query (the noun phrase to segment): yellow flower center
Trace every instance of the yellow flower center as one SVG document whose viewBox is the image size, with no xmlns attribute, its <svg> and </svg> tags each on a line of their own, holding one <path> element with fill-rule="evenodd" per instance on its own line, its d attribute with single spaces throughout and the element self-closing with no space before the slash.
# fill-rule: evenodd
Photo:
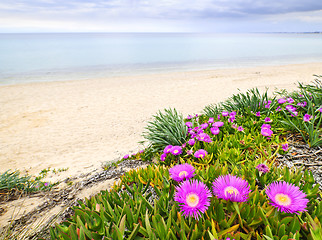
<svg viewBox="0 0 322 240">
<path fill-rule="evenodd" d="M 198 195 L 194 194 L 195 193 L 192 193 L 188 194 L 186 198 L 186 203 L 187 201 L 188 206 L 192 207 L 196 207 L 197 206 L 199 202 L 199 198 Z"/>
<path fill-rule="evenodd" d="M 239 192 L 235 187 L 229 186 L 225 188 L 224 191 L 226 197 L 227 197 L 227 193 L 231 194 L 235 193 L 233 194 L 237 195 L 239 194 Z"/>
<path fill-rule="evenodd" d="M 179 177 L 185 177 L 189 174 L 185 171 L 182 171 L 179 173 Z"/>
<path fill-rule="evenodd" d="M 291 200 L 289 196 L 284 194 L 276 194 L 275 199 L 278 204 L 283 206 L 287 206 L 291 204 Z"/>
<path fill-rule="evenodd" d="M 175 154 L 179 152 L 178 150 L 175 150 L 173 151 Z"/>
</svg>

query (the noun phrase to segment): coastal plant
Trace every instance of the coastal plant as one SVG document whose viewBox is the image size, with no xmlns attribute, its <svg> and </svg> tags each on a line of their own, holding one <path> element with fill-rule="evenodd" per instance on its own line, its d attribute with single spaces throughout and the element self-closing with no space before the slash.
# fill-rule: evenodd
<svg viewBox="0 0 322 240">
<path fill-rule="evenodd" d="M 145 127 L 145 131 L 143 132 L 143 136 L 151 148 L 153 152 L 161 151 L 168 145 L 181 145 L 185 142 L 187 133 L 187 125 L 186 127 L 182 114 L 178 113 L 176 109 L 164 109 L 164 112 L 159 111 L 156 115 L 153 116 L 153 120 L 148 122 L 147 126 Z"/>
<path fill-rule="evenodd" d="M 1 196 L 0 200 L 3 200 L 10 197 L 12 194 L 15 195 L 19 194 L 20 195 L 38 191 L 49 190 L 55 185 L 58 183 L 54 184 L 53 184 L 41 181 L 42 177 L 37 177 L 33 178 L 33 177 L 28 175 L 24 176 L 21 176 L 19 171 L 15 171 L 7 170 L 7 171 L 1 174 L 0 177 L 0 190 Z"/>
<path fill-rule="evenodd" d="M 260 92 L 258 88 L 253 88 L 244 93 L 241 92 L 237 94 L 233 94 L 233 96 L 221 103 L 221 106 L 226 110 L 230 112 L 235 111 L 237 111 L 243 115 L 253 112 L 253 113 L 258 112 L 266 113 L 270 111 L 270 109 L 274 107 L 275 98 L 273 96 L 272 100 L 268 95 L 268 89 L 263 93 Z"/>
<path fill-rule="evenodd" d="M 310 182 L 306 175 L 301 175 L 298 182 L 292 183 L 305 191 L 307 202 L 306 212 L 299 211 L 295 214 L 280 211 L 274 206 L 270 204 L 270 200 L 263 190 L 259 190 L 256 185 L 249 183 L 249 189 L 245 192 L 246 198 L 239 202 L 232 198 L 223 199 L 212 193 L 212 184 L 223 175 L 221 164 L 204 168 L 196 168 L 194 180 L 187 180 L 179 184 L 171 178 L 166 167 L 150 166 L 145 169 L 133 170 L 125 174 L 121 179 L 120 183 L 116 184 L 110 191 L 104 191 L 84 201 L 79 201 L 79 206 L 73 206 L 74 216 L 50 229 L 51 239 L 103 239 L 131 239 L 224 239 L 228 238 L 239 239 L 313 239 L 321 230 L 319 223 L 322 219 L 321 209 L 322 204 L 316 200 L 318 189 L 313 190 L 314 180 Z M 220 190 L 233 195 L 251 179 L 240 179 L 236 177 L 229 185 L 216 185 Z M 245 167 L 244 171 L 256 171 L 258 170 Z M 236 169 L 230 176 L 236 176 L 238 170 Z M 294 172 L 287 170 L 292 179 Z M 287 180 L 281 175 L 279 181 Z M 208 180 L 202 177 L 208 175 Z M 216 173 L 214 177 L 210 173 Z"/>
<path fill-rule="evenodd" d="M 223 110 L 223 108 L 218 104 L 210 104 L 206 106 L 205 106 L 203 110 L 203 112 L 206 116 L 211 117 L 217 117 L 217 115 L 221 113 Z"/>
</svg>

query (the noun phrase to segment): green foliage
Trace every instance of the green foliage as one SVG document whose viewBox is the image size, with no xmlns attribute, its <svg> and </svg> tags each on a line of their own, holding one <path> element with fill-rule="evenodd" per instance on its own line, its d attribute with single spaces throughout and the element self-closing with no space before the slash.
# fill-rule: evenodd
<svg viewBox="0 0 322 240">
<path fill-rule="evenodd" d="M 184 143 L 186 138 L 187 131 L 187 127 L 185 125 L 182 115 L 178 113 L 176 109 L 165 109 L 164 112 L 159 111 L 156 115 L 153 116 L 154 119 L 148 123 L 143 134 L 143 136 L 150 145 L 153 152 L 161 151 L 163 149 L 168 145 L 180 145 Z"/>
<path fill-rule="evenodd" d="M 20 176 L 20 172 L 18 171 L 14 171 L 12 172 L 9 170 L 0 175 L 0 191 L 7 193 L 8 193 L 15 190 L 18 191 L 22 192 L 27 193 L 33 192 L 41 190 L 47 190 L 52 188 L 54 184 L 45 183 L 41 181 L 42 177 L 33 179 L 32 178 L 31 176 Z"/>
<path fill-rule="evenodd" d="M 249 90 L 245 93 L 241 93 L 235 94 L 230 98 L 221 104 L 222 107 L 226 110 L 231 112 L 233 111 L 237 111 L 242 114 L 243 114 L 260 111 L 263 112 L 267 112 L 272 108 L 275 106 L 267 103 L 270 101 L 274 102 L 274 98 L 270 99 L 268 96 L 267 89 L 266 90 L 263 94 L 257 89 L 259 88 L 254 88 Z"/>
<path fill-rule="evenodd" d="M 314 181 L 310 180 L 311 176 L 308 172 L 292 171 L 286 168 L 281 170 L 279 179 L 291 182 L 297 185 L 307 193 L 310 203 L 306 214 L 295 215 L 279 212 L 269 204 L 264 192 L 257 187 L 255 169 L 241 165 L 241 169 L 235 168 L 231 174 L 238 175 L 243 174 L 250 183 L 252 190 L 248 201 L 244 203 L 236 203 L 212 197 L 210 206 L 203 216 L 198 220 L 191 218 L 186 218 L 179 213 L 179 206 L 173 199 L 176 183 L 170 179 L 167 168 L 159 166 L 150 166 L 145 169 L 133 170 L 127 173 L 121 178 L 121 182 L 110 191 L 103 191 L 95 196 L 83 202 L 79 201 L 79 206 L 74 207 L 74 215 L 69 219 L 51 229 L 51 239 L 103 239 L 129 239 L 219 239 L 230 237 L 236 239 L 262 239 L 267 236 L 267 239 L 286 239 L 284 238 L 308 239 L 320 233 L 321 228 L 318 224 L 322 220 L 321 203 L 317 201 L 318 186 L 313 188 Z M 223 168 L 220 163 L 206 167 L 197 167 L 196 176 L 210 187 L 215 177 L 227 173 L 227 168 Z M 272 172 L 278 169 L 272 168 Z"/>
<path fill-rule="evenodd" d="M 210 104 L 206 106 L 205 106 L 203 110 L 204 114 L 209 117 L 215 117 L 223 111 L 223 109 L 220 105 L 216 104 Z"/>
</svg>

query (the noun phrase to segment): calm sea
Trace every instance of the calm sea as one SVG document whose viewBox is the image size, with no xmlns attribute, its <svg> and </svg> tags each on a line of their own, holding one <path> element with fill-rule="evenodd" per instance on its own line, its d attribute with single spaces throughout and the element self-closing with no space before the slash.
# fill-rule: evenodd
<svg viewBox="0 0 322 240">
<path fill-rule="evenodd" d="M 0 34 L 0 85 L 42 81 L 88 79 L 100 77 L 177 71 L 248 67 L 262 65 L 273 65 L 322 61 L 322 34 L 210 34 L 158 33 L 48 33 L 44 34 Z"/>
</svg>

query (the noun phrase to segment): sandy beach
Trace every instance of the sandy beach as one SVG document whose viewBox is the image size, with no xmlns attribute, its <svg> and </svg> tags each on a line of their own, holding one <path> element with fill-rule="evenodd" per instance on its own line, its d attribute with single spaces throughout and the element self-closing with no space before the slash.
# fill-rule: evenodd
<svg viewBox="0 0 322 240">
<path fill-rule="evenodd" d="M 322 63 L 314 63 L 232 69 L 142 75 L 62 82 L 50 82 L 0 86 L 0 174 L 9 169 L 13 170 L 18 169 L 24 173 L 37 174 L 43 169 L 50 169 L 68 168 L 68 170 L 57 174 L 51 173 L 48 178 L 53 181 L 90 172 L 100 171 L 103 163 L 120 159 L 126 154 L 134 153 L 144 148 L 137 143 L 142 140 L 141 134 L 146 124 L 157 111 L 165 108 L 174 107 L 185 116 L 189 114 L 198 113 L 207 105 L 225 100 L 234 93 L 256 87 L 263 91 L 267 86 L 272 93 L 276 88 L 295 89 L 297 82 L 309 83 L 314 80 L 313 74 L 322 75 Z"/>
</svg>

